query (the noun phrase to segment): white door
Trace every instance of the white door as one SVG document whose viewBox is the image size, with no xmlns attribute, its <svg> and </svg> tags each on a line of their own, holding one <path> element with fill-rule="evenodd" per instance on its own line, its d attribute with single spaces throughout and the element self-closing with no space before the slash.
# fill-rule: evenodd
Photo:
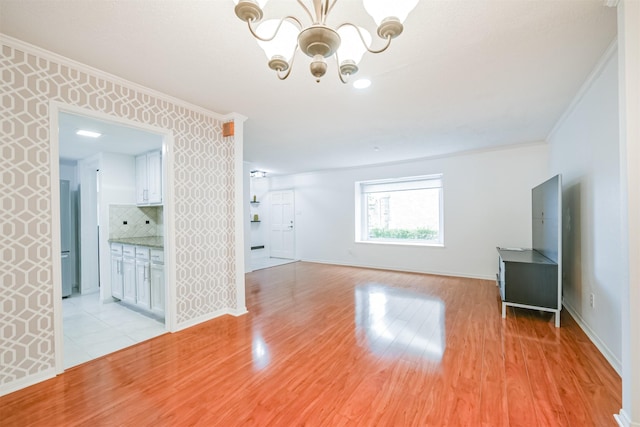
<svg viewBox="0 0 640 427">
<path fill-rule="evenodd" d="M 270 257 L 280 258 L 294 259 L 295 255 L 295 249 L 294 245 L 295 239 L 294 208 L 294 193 L 292 189 L 285 191 L 270 192 Z"/>
</svg>

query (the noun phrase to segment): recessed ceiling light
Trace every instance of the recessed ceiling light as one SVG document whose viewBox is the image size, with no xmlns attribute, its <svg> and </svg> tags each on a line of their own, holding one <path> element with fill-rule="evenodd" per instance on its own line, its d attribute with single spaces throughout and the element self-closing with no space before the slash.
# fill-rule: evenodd
<svg viewBox="0 0 640 427">
<path fill-rule="evenodd" d="M 102 134 L 98 132 L 91 131 L 85 130 L 78 130 L 76 133 L 77 135 L 89 137 L 93 138 L 97 138 L 101 136 Z"/>
<path fill-rule="evenodd" d="M 363 89 L 367 88 L 371 85 L 371 81 L 368 79 L 361 79 L 354 81 L 353 86 L 354 88 L 359 89 Z"/>
</svg>

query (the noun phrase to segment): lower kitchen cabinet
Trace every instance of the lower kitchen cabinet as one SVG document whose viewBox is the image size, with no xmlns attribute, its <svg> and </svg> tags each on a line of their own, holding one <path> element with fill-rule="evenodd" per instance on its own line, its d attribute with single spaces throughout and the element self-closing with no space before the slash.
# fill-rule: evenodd
<svg viewBox="0 0 640 427">
<path fill-rule="evenodd" d="M 111 246 L 111 292 L 113 297 L 129 304 L 135 305 L 139 308 L 162 317 L 165 315 L 165 288 L 164 265 L 164 250 L 147 246 L 124 244 L 113 242 Z"/>
<path fill-rule="evenodd" d="M 136 304 L 142 308 L 148 310 L 150 309 L 150 280 L 149 261 L 145 260 L 136 260 Z"/>
<path fill-rule="evenodd" d="M 123 277 L 122 254 L 122 244 L 111 244 L 111 291 L 113 297 L 121 300 L 123 297 Z"/>
<path fill-rule="evenodd" d="M 164 264 L 151 264 L 151 293 L 150 298 L 151 310 L 155 313 L 164 316 L 165 308 L 165 289 Z"/>
<path fill-rule="evenodd" d="M 136 302 L 136 269 L 135 258 L 123 258 L 122 264 L 123 278 L 123 293 L 122 300 L 128 303 L 135 304 Z"/>
</svg>

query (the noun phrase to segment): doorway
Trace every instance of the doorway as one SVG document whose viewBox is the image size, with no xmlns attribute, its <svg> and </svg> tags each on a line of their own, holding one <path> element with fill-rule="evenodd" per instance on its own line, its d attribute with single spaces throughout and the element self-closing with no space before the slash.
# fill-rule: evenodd
<svg viewBox="0 0 640 427">
<path fill-rule="evenodd" d="M 75 170 L 76 184 L 77 239 L 78 256 L 73 294 L 62 301 L 55 301 L 56 325 L 56 371 L 60 372 L 70 367 L 159 335 L 170 329 L 173 303 L 167 298 L 164 302 L 165 317 L 161 318 L 134 306 L 127 306 L 112 297 L 110 275 L 110 212 L 115 204 L 136 210 L 135 189 L 135 156 L 154 149 L 162 153 L 163 170 L 168 170 L 166 163 L 170 162 L 172 138 L 167 131 L 131 123 L 111 117 L 66 106 L 52 108 L 52 128 L 56 124 L 57 132 L 52 132 L 52 148 L 59 163 L 59 169 L 53 168 L 52 177 L 63 179 Z M 147 209 L 146 214 L 159 209 L 159 227 L 162 235 L 170 233 L 171 200 L 166 197 L 162 205 Z M 172 270 L 170 261 L 176 258 L 171 253 L 164 257 L 167 265 L 155 265 L 155 272 L 160 271 L 166 279 L 162 291 L 163 295 L 172 295 L 170 275 L 165 270 Z M 106 139 L 91 141 L 70 137 L 78 130 L 84 128 L 99 130 Z M 54 237 L 60 237 L 61 229 L 54 230 Z M 131 174 L 125 171 L 127 163 L 131 166 Z M 169 183 L 166 174 L 162 182 Z M 126 177 L 131 177 L 129 185 Z"/>
</svg>

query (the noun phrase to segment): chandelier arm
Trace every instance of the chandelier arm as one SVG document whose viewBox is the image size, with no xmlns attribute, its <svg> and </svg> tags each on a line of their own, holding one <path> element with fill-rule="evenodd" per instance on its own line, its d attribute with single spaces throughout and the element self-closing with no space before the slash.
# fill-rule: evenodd
<svg viewBox="0 0 640 427">
<path fill-rule="evenodd" d="M 302 0 L 297 0 L 297 1 L 301 7 L 302 7 L 309 17 L 311 22 L 313 23 L 314 21 L 313 15 L 306 5 L 304 4 Z M 302 28 L 302 25 L 301 26 Z"/>
<path fill-rule="evenodd" d="M 339 0 L 335 0 L 330 4 L 332 5 L 328 5 L 326 13 L 328 15 L 331 11 L 337 2 Z M 330 0 L 327 0 L 327 4 L 328 2 Z"/>
<path fill-rule="evenodd" d="M 298 44 L 297 43 L 294 49 L 293 54 L 291 57 L 291 63 L 290 63 L 286 73 L 282 76 L 279 71 L 276 73 L 278 78 L 281 80 L 284 80 L 288 78 L 292 70 L 295 60 L 296 55 L 295 54 L 298 48 Z"/>
<path fill-rule="evenodd" d="M 348 82 L 348 77 L 347 80 L 344 79 L 341 72 L 340 71 L 340 64 L 339 59 L 337 53 L 334 56 L 336 60 L 337 68 L 337 72 L 341 81 L 343 84 L 347 84 Z"/>
<path fill-rule="evenodd" d="M 256 39 L 264 42 L 268 42 L 273 40 L 277 35 L 282 25 L 285 20 L 289 20 L 293 21 L 298 24 L 299 28 L 301 29 L 303 28 L 302 24 L 296 17 L 292 16 L 287 16 L 282 18 L 279 23 L 274 32 L 274 34 L 270 37 L 263 38 L 258 35 L 253 28 L 252 25 L 253 20 L 251 19 L 247 21 L 248 27 L 250 32 Z"/>
<path fill-rule="evenodd" d="M 354 28 L 358 34 L 361 41 L 363 45 L 369 53 L 376 54 L 381 53 L 387 50 L 390 46 L 392 37 L 389 34 L 386 38 L 386 45 L 380 49 L 376 50 L 371 49 L 367 44 L 359 28 L 355 25 L 351 23 L 344 23 L 338 26 L 336 30 L 346 26 L 350 26 Z"/>
</svg>

